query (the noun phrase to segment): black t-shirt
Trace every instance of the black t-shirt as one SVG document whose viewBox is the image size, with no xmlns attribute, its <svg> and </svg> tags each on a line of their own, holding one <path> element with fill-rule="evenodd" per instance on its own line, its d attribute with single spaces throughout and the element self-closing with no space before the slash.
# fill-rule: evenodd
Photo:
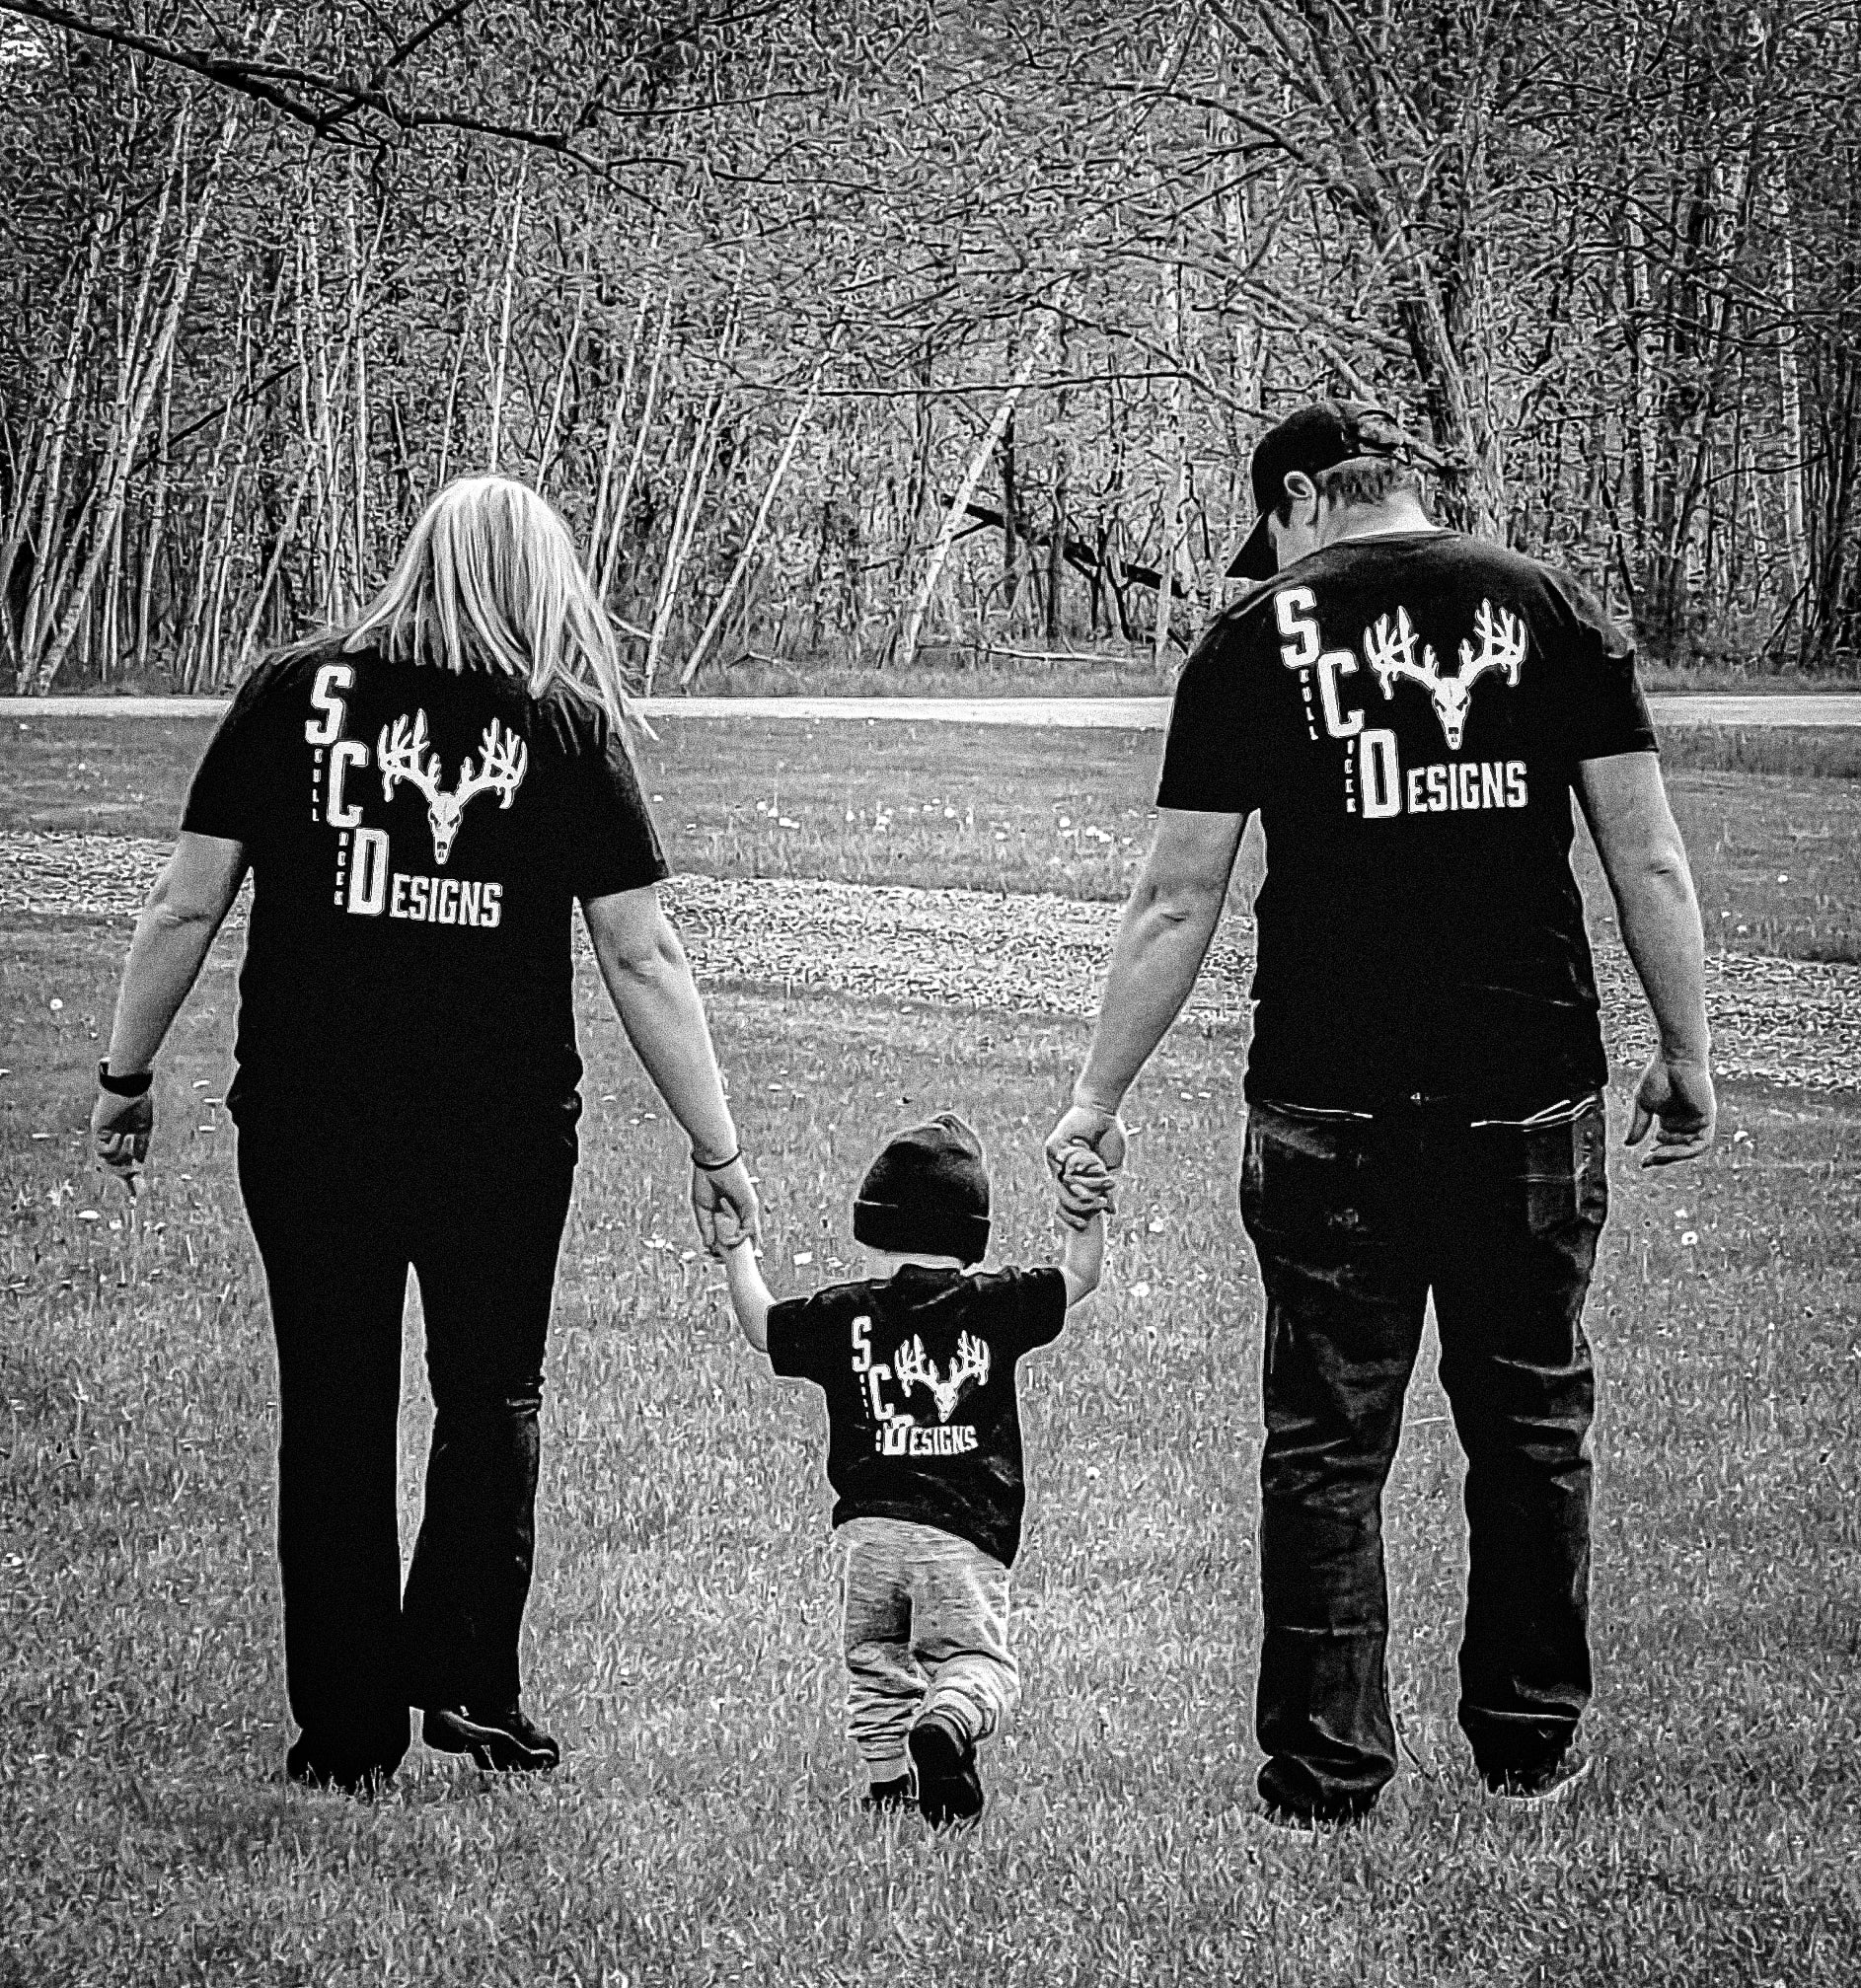
<svg viewBox="0 0 1861 1988">
<path fill-rule="evenodd" d="M 1629 642 L 1586 590 L 1535 560 L 1452 532 L 1417 532 L 1337 544 L 1306 556 L 1217 621 L 1186 665 L 1175 693 L 1157 799 L 1162 808 L 1262 815 L 1270 867 L 1259 897 L 1254 1031 L 1245 1091 L 1250 1098 L 1368 1111 L 1416 1093 L 1463 1097 L 1496 1115 L 1523 1115 L 1600 1084 L 1607 1074 L 1582 902 L 1570 865 L 1573 782 L 1581 761 L 1657 748 Z"/>
<path fill-rule="evenodd" d="M 776 1373 L 813 1381 L 826 1393 L 829 1421 L 828 1480 L 838 1497 L 831 1517 L 836 1527 L 856 1516 L 885 1516 L 931 1525 L 961 1536 L 1007 1565 L 1018 1551 L 1025 1495 L 1015 1366 L 1022 1353 L 1055 1341 L 1065 1324 L 1066 1281 L 1058 1269 L 970 1273 L 906 1265 L 889 1280 L 841 1285 L 771 1307 L 767 1351 Z"/>
<path fill-rule="evenodd" d="M 264 663 L 242 687 L 194 774 L 182 828 L 245 845 L 256 887 L 243 971 L 233 1110 L 320 1103 L 332 1110 L 445 1099 L 431 1129 L 436 1143 L 466 1118 L 509 1124 L 511 1112 L 571 1108 L 581 1068 L 574 1041 L 570 937 L 573 902 L 653 884 L 668 870 L 623 743 L 598 705 L 560 688 L 535 699 L 521 682 L 498 673 L 392 663 L 375 652 L 331 650 Z"/>
</svg>

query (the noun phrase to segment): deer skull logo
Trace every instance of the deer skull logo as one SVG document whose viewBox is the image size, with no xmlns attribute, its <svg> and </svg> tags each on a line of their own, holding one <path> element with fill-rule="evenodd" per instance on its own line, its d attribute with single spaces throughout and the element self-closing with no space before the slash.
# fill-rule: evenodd
<svg viewBox="0 0 1861 1988">
<path fill-rule="evenodd" d="M 383 727 L 376 747 L 384 800 L 392 799 L 396 783 L 406 781 L 426 797 L 435 863 L 445 866 L 467 803 L 481 792 L 497 792 L 502 810 L 510 807 L 527 770 L 527 746 L 493 719 L 483 733 L 481 762 L 476 769 L 471 755 L 464 760 L 456 786 L 450 793 L 441 789 L 442 763 L 437 751 L 427 754 L 426 718 L 421 708 L 410 722 L 404 716 Z"/>
<path fill-rule="evenodd" d="M 1526 631 L 1520 618 L 1483 600 L 1477 613 L 1475 630 L 1482 645 L 1477 653 L 1469 640 L 1459 643 L 1457 676 L 1442 678 L 1433 648 L 1422 643 L 1422 662 L 1415 662 L 1416 634 L 1405 607 L 1399 607 L 1393 621 L 1386 614 L 1364 632 L 1364 651 L 1387 701 L 1393 697 L 1395 682 L 1406 679 L 1427 689 L 1450 751 L 1460 751 L 1473 684 L 1487 671 L 1503 671 L 1510 687 L 1517 688 L 1526 645 Z"/>
<path fill-rule="evenodd" d="M 940 1423 L 947 1423 L 957 1406 L 963 1390 L 968 1383 L 987 1384 L 992 1357 L 988 1343 L 965 1333 L 960 1334 L 947 1378 L 940 1375 L 936 1362 L 928 1360 L 920 1336 L 898 1347 L 893 1360 L 893 1372 L 908 1399 L 914 1385 L 923 1385 L 932 1396 Z"/>
</svg>

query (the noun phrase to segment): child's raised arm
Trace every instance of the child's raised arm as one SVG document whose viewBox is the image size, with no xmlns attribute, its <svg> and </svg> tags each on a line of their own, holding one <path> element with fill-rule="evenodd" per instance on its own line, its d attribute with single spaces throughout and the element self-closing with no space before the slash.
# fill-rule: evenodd
<svg viewBox="0 0 1861 1988">
<path fill-rule="evenodd" d="M 753 1232 L 737 1223 L 726 1211 L 718 1211 L 718 1240 L 723 1256 L 731 1304 L 746 1342 L 755 1350 L 766 1355 L 768 1318 L 774 1299 L 758 1264 Z"/>
<path fill-rule="evenodd" d="M 1095 1291 L 1102 1275 L 1104 1240 L 1104 1215 L 1101 1208 L 1079 1228 L 1066 1227 L 1061 1267 L 1066 1283 L 1069 1310 Z M 1110 1198 L 1110 1174 L 1102 1159 L 1088 1148 L 1081 1146 L 1069 1150 L 1062 1174 L 1070 1187 L 1099 1188 L 1107 1205 Z"/>
</svg>

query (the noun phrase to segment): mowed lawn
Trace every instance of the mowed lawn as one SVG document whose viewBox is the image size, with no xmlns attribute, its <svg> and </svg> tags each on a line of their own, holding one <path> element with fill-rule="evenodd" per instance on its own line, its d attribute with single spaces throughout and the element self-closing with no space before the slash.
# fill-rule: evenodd
<svg viewBox="0 0 1861 1988">
<path fill-rule="evenodd" d="M 673 717 L 639 748 L 639 770 L 674 865 L 709 874 L 839 878 L 851 882 L 1035 892 L 1113 901 L 1127 896 L 1148 842 L 1162 739 L 1154 733 L 1019 730 L 937 724 L 721 721 Z M 1693 864 L 1709 945 L 1813 960 L 1861 961 L 1861 733 L 1685 730 L 1663 742 L 1670 788 Z M 55 718 L 0 721 L 0 827 L 172 837 L 189 773 L 211 730 L 205 723 Z M 1578 829 L 1578 868 L 1600 932 L 1613 931 L 1613 915 L 1585 832 Z M 1235 902 L 1249 900 L 1262 872 L 1258 831 L 1249 834 L 1236 872 Z"/>
<path fill-rule="evenodd" d="M 415 1750 L 393 1798 L 370 1807 L 287 1791 L 270 1514 L 273 1381 L 261 1284 L 236 1198 L 223 1111 L 237 944 L 223 943 L 163 1063 L 156 1173 L 135 1216 L 87 1167 L 82 1123 L 125 931 L 6 914 L 0 1133 L 8 1202 L 0 1339 L 4 1534 L 0 1565 L 0 1982 L 1852 1982 L 1861 1966 L 1861 1520 L 1857 1499 L 1856 1114 L 1852 1100 L 1735 1089 L 1712 1166 L 1651 1177 L 1615 1153 L 1614 1208 L 1590 1315 L 1599 1357 L 1596 1778 L 1559 1813 L 1521 1819 L 1483 1804 L 1452 1726 L 1461 1553 L 1456 1449 L 1426 1353 L 1387 1508 L 1405 1773 L 1367 1831 L 1303 1849 L 1249 1829 L 1260 1294 L 1231 1205 L 1240 1117 L 1234 1039 L 1180 1031 L 1131 1097 L 1136 1137 L 1105 1290 L 1024 1380 L 1034 1506 L 1015 1594 L 1025 1706 L 990 1759 L 991 1810 L 975 1834 L 947 1839 L 860 1815 L 840 1717 L 836 1598 L 814 1398 L 755 1372 L 689 1231 L 680 1141 L 585 987 L 589 1109 L 550 1366 L 540 1572 L 528 1631 L 529 1696 L 571 1749 L 547 1782 L 501 1786 Z M 1054 1249 L 1038 1148 L 1085 1041 L 1079 1024 L 743 991 L 707 1003 L 768 1201 L 769 1267 L 780 1289 L 802 1289 L 852 1266 L 847 1199 L 872 1147 L 898 1124 L 949 1104 L 977 1123 L 995 1159 L 999 1259 L 1037 1262 Z M 856 875 L 910 808 L 911 882 L 973 882 L 950 838 L 982 797 L 1047 858 L 1070 821 L 1141 841 L 1151 742 L 931 731 L 888 745 L 836 833 L 820 798 L 845 757 L 801 735 L 779 770 L 695 724 L 646 764 L 672 843 L 713 819 L 770 871 L 810 809 L 827 873 Z M 160 834 L 199 732 L 135 758 L 141 727 L 97 725 L 76 756 L 109 761 L 77 818 L 19 812 L 55 769 L 8 747 L 5 822 Z M 1723 817 L 1817 833 L 1845 819 L 1839 782 L 1779 771 L 1738 779 Z M 411 1526 L 427 1420 L 414 1318 L 409 1327 L 406 1516 Z M 1724 888 L 1748 928 L 1765 902 L 1749 876 Z M 1855 904 L 1832 839 L 1822 877 Z"/>
</svg>

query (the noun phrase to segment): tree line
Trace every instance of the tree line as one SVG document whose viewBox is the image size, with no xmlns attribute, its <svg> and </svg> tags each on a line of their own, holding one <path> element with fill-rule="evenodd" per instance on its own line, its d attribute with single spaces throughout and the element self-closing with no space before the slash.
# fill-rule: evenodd
<svg viewBox="0 0 1861 1988">
<path fill-rule="evenodd" d="M 1654 653 L 1810 671 L 1852 666 L 1861 652 L 1861 18 L 1851 0 L 1181 0 L 1117 9 L 1097 0 L 937 9 L 925 0 L 685 0 L 677 6 L 524 0 L 229 10 L 202 0 L 0 0 L 8 305 L 0 334 L 0 595 L 7 666 L 23 690 L 158 673 L 190 690 L 233 682 L 266 646 L 361 600 L 425 499 L 451 475 L 491 468 L 536 481 L 569 515 L 645 684 L 693 683 L 742 657 L 895 666 L 960 652 L 1173 654 L 1224 598 L 1226 561 L 1252 520 L 1244 464 L 1262 425 L 1319 392 L 1380 400 L 1451 459 L 1436 500 L 1448 521 L 1556 560 L 1594 587 Z"/>
</svg>

